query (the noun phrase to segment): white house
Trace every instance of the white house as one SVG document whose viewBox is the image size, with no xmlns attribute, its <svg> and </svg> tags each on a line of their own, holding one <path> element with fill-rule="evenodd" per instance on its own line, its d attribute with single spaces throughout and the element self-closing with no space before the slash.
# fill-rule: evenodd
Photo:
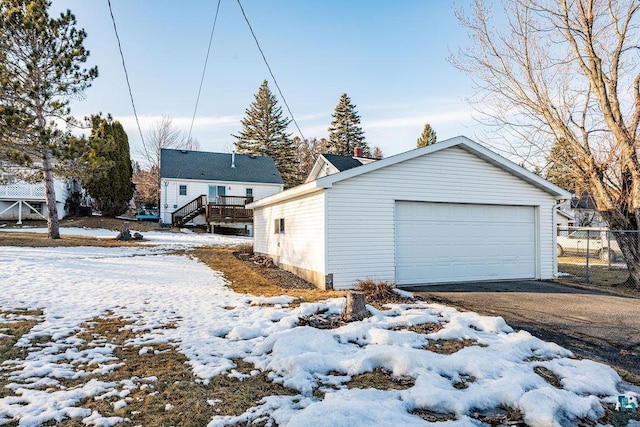
<svg viewBox="0 0 640 427">
<path fill-rule="evenodd" d="M 239 228 L 244 230 L 248 235 L 252 235 L 253 225 L 253 212 L 246 208 L 247 203 L 283 191 L 283 182 L 272 158 L 268 157 L 230 153 L 218 153 L 184 150 L 162 149 L 160 162 L 161 190 L 160 216 L 162 221 L 177 226 L 188 224 L 208 224 L 212 231 L 217 227 Z"/>
<path fill-rule="evenodd" d="M 47 214 L 44 182 L 32 183 L 26 182 L 9 173 L 0 173 L 0 220 L 15 220 L 19 225 L 24 220 L 47 220 Z M 68 181 L 55 177 L 54 182 L 57 208 L 59 219 L 64 218 L 67 214 L 65 207 L 65 203 L 73 190 L 74 181 Z"/>
<path fill-rule="evenodd" d="M 249 207 L 254 209 L 254 250 L 272 257 L 283 268 L 293 272 L 324 289 L 352 289 L 356 280 L 368 278 L 390 281 L 400 285 L 516 279 L 550 279 L 557 271 L 555 250 L 556 202 L 571 197 L 568 192 L 464 137 L 455 138 L 334 173 L 252 203 Z"/>
</svg>

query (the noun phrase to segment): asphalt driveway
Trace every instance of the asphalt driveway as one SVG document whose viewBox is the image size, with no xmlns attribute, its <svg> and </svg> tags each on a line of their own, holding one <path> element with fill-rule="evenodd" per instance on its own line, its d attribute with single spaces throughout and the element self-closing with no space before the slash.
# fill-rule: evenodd
<svg viewBox="0 0 640 427">
<path fill-rule="evenodd" d="M 407 287 L 409 291 L 486 315 L 501 316 L 515 329 L 523 329 L 544 340 L 555 342 L 573 351 L 576 355 L 604 362 L 617 369 L 628 380 L 640 386 L 640 299 L 568 286 L 552 282 L 540 281 L 512 281 L 506 282 L 453 284 Z"/>
</svg>

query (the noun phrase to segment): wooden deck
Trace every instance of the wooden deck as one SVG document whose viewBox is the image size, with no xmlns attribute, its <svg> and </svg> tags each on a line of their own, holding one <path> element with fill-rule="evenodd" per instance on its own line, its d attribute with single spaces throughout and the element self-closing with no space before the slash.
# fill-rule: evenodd
<svg viewBox="0 0 640 427">
<path fill-rule="evenodd" d="M 207 210 L 207 222 L 226 223 L 253 223 L 253 210 L 245 208 L 247 204 L 253 202 L 253 197 L 229 196 L 218 196 L 215 201 L 209 202 Z"/>
</svg>

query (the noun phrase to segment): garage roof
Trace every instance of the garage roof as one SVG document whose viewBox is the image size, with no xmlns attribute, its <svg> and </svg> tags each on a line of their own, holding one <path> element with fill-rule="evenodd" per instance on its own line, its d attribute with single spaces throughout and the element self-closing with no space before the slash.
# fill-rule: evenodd
<svg viewBox="0 0 640 427">
<path fill-rule="evenodd" d="M 412 150 L 330 175 L 318 179 L 259 200 L 251 204 L 249 208 L 264 206 L 324 189 L 329 188 L 335 183 L 418 157 L 427 155 L 453 147 L 461 148 L 494 165 L 516 176 L 534 186 L 552 195 L 559 200 L 571 199 L 571 193 L 501 156 L 464 136 L 459 136 L 424 147 Z"/>
</svg>

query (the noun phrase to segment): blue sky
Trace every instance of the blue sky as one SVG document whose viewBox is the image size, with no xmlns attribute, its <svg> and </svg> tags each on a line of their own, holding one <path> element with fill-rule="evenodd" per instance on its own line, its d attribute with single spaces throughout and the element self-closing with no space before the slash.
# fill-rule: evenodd
<svg viewBox="0 0 640 427">
<path fill-rule="evenodd" d="M 381 147 L 386 156 L 413 149 L 425 123 L 431 123 L 441 140 L 459 135 L 474 137 L 479 128 L 465 99 L 473 91 L 470 79 L 447 62 L 446 58 L 467 42 L 467 36 L 455 20 L 452 2 L 420 0 L 387 1 L 297 0 L 243 0 L 242 4 L 290 108 L 305 137 L 326 137 L 332 113 L 342 93 L 346 92 L 357 107 L 368 144 Z M 171 117 L 178 128 L 188 131 L 195 105 L 217 1 L 111 0 L 112 7 L 120 37 L 138 114 L 144 132 L 164 115 Z M 263 80 L 267 79 L 280 104 L 284 107 L 241 13 L 237 0 L 222 0 L 199 105 L 192 134 L 206 151 L 229 151 L 234 140 L 231 135 L 241 129 L 240 121 Z M 82 99 L 72 103 L 72 114 L 82 116 L 99 112 L 110 113 L 125 125 L 134 154 L 140 143 L 108 7 L 107 0 L 53 0 L 52 13 L 69 8 L 76 16 L 79 26 L 87 31 L 86 47 L 91 51 L 88 64 L 99 66 L 99 76 Z M 292 123 L 290 130 L 294 135 L 299 134 Z"/>
</svg>

